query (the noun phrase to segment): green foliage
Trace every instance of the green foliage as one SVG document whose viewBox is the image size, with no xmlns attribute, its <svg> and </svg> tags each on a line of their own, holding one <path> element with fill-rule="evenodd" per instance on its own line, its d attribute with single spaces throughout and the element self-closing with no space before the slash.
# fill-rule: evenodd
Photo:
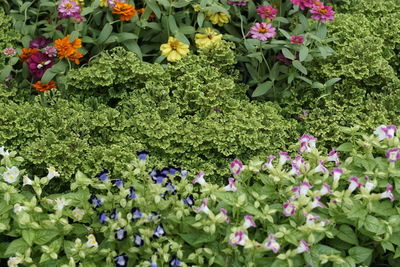
<svg viewBox="0 0 400 267">
<path fill-rule="evenodd" d="M 219 58 L 207 53 L 189 56 L 174 65 L 167 65 L 165 69 L 160 65 L 141 62 L 133 53 L 117 48 L 101 55 L 87 66 L 70 72 L 67 100 L 54 96 L 47 107 L 37 103 L 16 104 L 7 102 L 0 105 L 0 112 L 7 115 L 1 117 L 0 142 L 13 149 L 18 149 L 28 164 L 44 167 L 50 164 L 58 167 L 66 180 L 79 169 L 93 176 L 103 168 L 113 168 L 117 173 L 121 171 L 120 164 L 125 164 L 135 157 L 135 152 L 144 149 L 155 155 L 156 159 L 165 164 L 176 165 L 195 171 L 202 169 L 210 173 L 217 171 L 218 167 L 225 164 L 233 157 L 247 158 L 256 153 L 266 154 L 286 147 L 285 140 L 298 134 L 293 131 L 294 120 L 284 120 L 277 105 L 270 103 L 250 103 L 245 95 L 246 87 L 236 82 L 238 75 L 230 65 L 234 58 L 233 52 L 228 49 L 217 50 Z"/>
</svg>

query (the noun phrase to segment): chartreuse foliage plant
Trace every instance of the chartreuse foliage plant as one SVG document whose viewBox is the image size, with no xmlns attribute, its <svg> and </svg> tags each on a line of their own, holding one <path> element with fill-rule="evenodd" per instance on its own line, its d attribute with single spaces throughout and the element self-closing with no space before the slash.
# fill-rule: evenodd
<svg viewBox="0 0 400 267">
<path fill-rule="evenodd" d="M 74 266 L 79 263 L 85 266 L 189 266 L 215 265 L 220 266 L 320 266 L 328 264 L 335 266 L 375 265 L 381 263 L 398 266 L 400 225 L 398 208 L 400 143 L 395 125 L 380 125 L 371 136 L 359 136 L 325 154 L 318 151 L 316 138 L 306 134 L 299 138 L 298 153 L 291 156 L 285 152 L 269 156 L 267 161 L 256 159 L 245 165 L 237 158 L 228 165 L 231 173 L 226 185 L 220 186 L 213 184 L 205 172 L 194 173 L 170 167 L 159 170 L 148 169 L 150 159 L 145 151 L 138 153 L 139 157 L 134 156 L 121 175 L 115 175 L 112 170 L 104 170 L 95 176 L 88 176 L 78 170 L 67 193 L 46 192 L 45 187 L 63 176 L 55 167 L 48 167 L 45 177 L 32 176 L 20 167 L 24 159 L 2 147 L 0 151 L 2 178 L 0 182 L 1 205 L 0 242 L 0 257 L 11 266 L 35 264 L 42 266 Z"/>
<path fill-rule="evenodd" d="M 1 1 L 7 15 L 11 16 L 14 28 L 20 37 L 18 44 L 2 46 L 0 48 L 10 58 L 0 74 L 0 81 L 12 74 L 20 87 L 25 90 L 48 91 L 55 89 L 66 89 L 66 76 L 70 70 L 88 62 L 103 51 L 119 45 L 134 53 L 141 59 L 151 62 L 175 62 L 197 51 L 210 50 L 219 47 L 222 39 L 233 41 L 236 45 L 234 51 L 253 96 L 265 95 L 270 98 L 277 98 L 283 94 L 294 79 L 309 81 L 307 65 L 319 57 L 325 59 L 333 53 L 328 44 L 334 39 L 328 37 L 326 23 L 333 20 L 335 12 L 329 2 L 304 0 L 266 1 L 222 1 L 206 0 L 202 1 L 188 0 L 173 1 L 159 0 L 133 1 L 95 0 L 25 1 L 24 0 Z"/>
</svg>

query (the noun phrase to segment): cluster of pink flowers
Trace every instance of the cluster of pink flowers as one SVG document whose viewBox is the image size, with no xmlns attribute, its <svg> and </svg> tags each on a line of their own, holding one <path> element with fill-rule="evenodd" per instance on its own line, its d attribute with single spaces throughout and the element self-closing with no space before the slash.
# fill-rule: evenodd
<svg viewBox="0 0 400 267">
<path fill-rule="evenodd" d="M 274 38 L 276 35 L 276 28 L 272 26 L 272 23 L 262 22 L 260 23 L 256 23 L 254 27 L 253 25 L 250 29 L 249 36 L 250 34 L 251 38 L 256 39 L 262 41 L 266 41 L 271 38 Z M 277 9 L 273 8 L 272 5 L 267 6 L 263 5 L 257 8 L 257 12 L 261 17 L 262 19 L 273 20 L 278 12 Z"/>
<path fill-rule="evenodd" d="M 291 0 L 291 2 L 295 5 L 300 6 L 298 7 L 302 10 L 309 8 L 312 15 L 311 18 L 323 22 L 321 23 L 326 23 L 326 21 L 333 21 L 335 12 L 333 11 L 332 6 L 325 5 L 324 3 L 318 0 Z"/>
<path fill-rule="evenodd" d="M 84 21 L 84 19 L 80 14 L 81 10 L 80 7 L 76 1 L 66 0 L 62 0 L 58 6 L 58 14 L 59 18 L 74 18 L 75 22 L 79 23 L 80 22 Z"/>
</svg>

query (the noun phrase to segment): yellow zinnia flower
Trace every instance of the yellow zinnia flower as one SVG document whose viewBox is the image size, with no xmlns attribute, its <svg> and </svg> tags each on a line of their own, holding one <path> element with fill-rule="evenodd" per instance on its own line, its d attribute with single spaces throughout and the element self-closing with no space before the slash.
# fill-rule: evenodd
<svg viewBox="0 0 400 267">
<path fill-rule="evenodd" d="M 189 53 L 189 45 L 183 43 L 179 41 L 175 38 L 173 37 L 169 37 L 168 42 L 169 43 L 163 44 L 160 47 L 161 52 L 162 50 L 162 55 L 166 57 L 168 61 L 174 62 L 179 60 L 184 56 Z"/>
<path fill-rule="evenodd" d="M 108 1 L 106 0 L 100 0 L 100 2 L 99 6 L 102 7 L 108 7 Z"/>
<path fill-rule="evenodd" d="M 229 22 L 229 16 L 226 14 L 222 12 L 216 12 L 214 15 L 210 9 L 207 13 L 207 15 L 212 24 L 218 24 L 218 26 L 222 26 L 227 23 Z"/>
<path fill-rule="evenodd" d="M 198 48 L 202 49 L 207 48 L 218 47 L 220 44 L 222 38 L 222 34 L 218 34 L 214 29 L 210 28 L 206 28 L 204 31 L 204 34 L 200 34 L 200 33 L 195 35 L 195 42 Z"/>
</svg>

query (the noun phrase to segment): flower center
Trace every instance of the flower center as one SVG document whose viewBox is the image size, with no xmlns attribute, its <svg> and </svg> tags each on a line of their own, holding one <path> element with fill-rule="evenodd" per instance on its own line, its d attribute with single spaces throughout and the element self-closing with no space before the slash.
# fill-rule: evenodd
<svg viewBox="0 0 400 267">
<path fill-rule="evenodd" d="M 178 50 L 179 45 L 179 41 L 174 41 L 172 42 L 171 42 L 170 46 L 172 50 L 176 50 L 174 51 Z"/>
<path fill-rule="evenodd" d="M 259 33 L 266 33 L 268 29 L 266 28 L 268 27 L 263 26 L 258 29 Z"/>
<path fill-rule="evenodd" d="M 265 14 L 269 15 L 271 12 L 270 8 L 266 8 L 264 12 Z"/>
<path fill-rule="evenodd" d="M 63 6 L 67 9 L 71 9 L 72 8 L 72 4 L 71 3 L 67 3 Z"/>
<path fill-rule="evenodd" d="M 324 7 L 320 7 L 319 10 L 319 11 L 321 14 L 325 14 L 329 11 Z"/>
</svg>

